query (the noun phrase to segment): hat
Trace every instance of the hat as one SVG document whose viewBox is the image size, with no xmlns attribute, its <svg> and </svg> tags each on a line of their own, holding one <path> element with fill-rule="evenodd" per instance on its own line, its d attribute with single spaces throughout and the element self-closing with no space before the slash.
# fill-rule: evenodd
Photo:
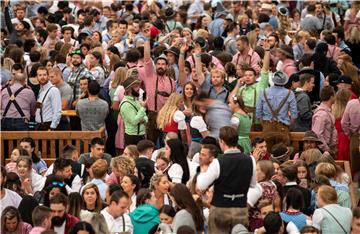
<svg viewBox="0 0 360 234">
<path fill-rule="evenodd" d="M 162 59 L 166 61 L 167 64 L 168 62 L 167 58 L 165 54 L 162 54 L 156 58 L 155 59 L 154 63 L 155 62 L 156 64 L 157 60 Z"/>
<path fill-rule="evenodd" d="M 279 14 L 283 16 L 287 16 L 289 15 L 289 11 L 287 7 L 285 5 L 281 4 L 282 5 L 278 5 L 277 8 Z"/>
<path fill-rule="evenodd" d="M 206 40 L 205 39 L 201 37 L 197 37 L 194 42 L 196 45 L 196 43 L 200 45 L 202 47 L 200 48 L 205 48 L 206 46 Z"/>
<path fill-rule="evenodd" d="M 353 81 L 352 80 L 349 76 L 344 75 L 340 76 L 340 77 L 337 83 L 340 84 L 340 83 L 349 84 L 351 85 Z"/>
<path fill-rule="evenodd" d="M 322 143 L 320 139 L 318 139 L 318 137 L 316 133 L 312 131 L 306 131 L 304 135 L 304 138 L 301 140 L 306 141 L 313 141 L 317 142 Z"/>
<path fill-rule="evenodd" d="M 261 9 L 264 10 L 272 10 L 272 5 L 267 3 L 263 3 L 261 6 Z"/>
<path fill-rule="evenodd" d="M 123 82 L 123 86 L 125 90 L 127 90 L 133 87 L 134 85 L 142 83 L 140 81 L 140 80 L 133 78 L 134 77 L 130 77 L 128 78 Z"/>
<path fill-rule="evenodd" d="M 76 55 L 80 55 L 83 59 L 84 57 L 84 56 L 81 50 L 80 49 L 76 49 L 72 51 L 68 54 L 71 56 Z"/>
<path fill-rule="evenodd" d="M 276 71 L 273 76 L 272 79 L 273 83 L 276 85 L 280 85 L 280 86 L 284 85 L 288 82 L 289 78 L 284 72 L 280 71 Z"/>
<path fill-rule="evenodd" d="M 227 14 L 225 19 L 228 20 L 234 21 L 234 17 L 233 16 L 231 13 L 229 13 Z"/>
<path fill-rule="evenodd" d="M 226 16 L 228 13 L 225 9 L 222 3 L 220 2 L 218 2 L 216 6 L 215 17 L 215 18 L 219 18 L 221 16 Z"/>
<path fill-rule="evenodd" d="M 275 145 L 271 148 L 271 159 L 277 160 L 281 162 L 283 162 L 289 159 L 291 154 L 293 153 L 294 149 L 293 147 L 288 147 L 283 143 L 279 143 Z"/>
<path fill-rule="evenodd" d="M 178 57 L 180 53 L 180 50 L 179 49 L 175 47 L 171 47 L 171 48 L 165 51 L 165 54 L 170 53 L 174 54 L 177 58 Z"/>
<path fill-rule="evenodd" d="M 249 232 L 245 226 L 241 224 L 237 224 L 232 228 L 231 233 L 232 234 L 248 234 Z"/>
<path fill-rule="evenodd" d="M 174 17 L 176 13 L 172 8 L 167 8 L 165 11 L 165 15 L 167 19 L 170 19 Z"/>
<path fill-rule="evenodd" d="M 281 45 L 277 50 L 285 55 L 289 58 L 292 58 L 293 60 L 294 56 L 293 51 L 292 47 L 291 47 L 287 45 Z"/>
</svg>

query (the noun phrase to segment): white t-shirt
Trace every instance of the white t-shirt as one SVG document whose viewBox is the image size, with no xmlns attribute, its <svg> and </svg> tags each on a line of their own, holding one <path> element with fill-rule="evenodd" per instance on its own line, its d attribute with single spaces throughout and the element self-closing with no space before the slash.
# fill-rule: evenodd
<svg viewBox="0 0 360 234">
<path fill-rule="evenodd" d="M 17 209 L 22 199 L 20 195 L 15 192 L 5 188 L 5 193 L 4 197 L 0 200 L 1 202 L 1 213 L 6 207 L 10 206 L 15 206 Z"/>
<path fill-rule="evenodd" d="M 123 216 L 120 216 L 115 219 L 112 215 L 109 214 L 107 210 L 109 208 L 106 208 L 102 210 L 101 213 L 104 217 L 107 224 L 108 228 L 110 232 L 111 233 L 128 232 L 132 234 L 133 232 L 133 226 L 130 218 L 127 214 L 123 214 Z M 125 223 L 125 227 L 124 229 L 123 223 Z"/>
<path fill-rule="evenodd" d="M 203 132 L 208 130 L 205 122 L 202 116 L 194 116 L 191 118 L 190 125 L 191 127 L 196 129 L 200 132 Z"/>
</svg>

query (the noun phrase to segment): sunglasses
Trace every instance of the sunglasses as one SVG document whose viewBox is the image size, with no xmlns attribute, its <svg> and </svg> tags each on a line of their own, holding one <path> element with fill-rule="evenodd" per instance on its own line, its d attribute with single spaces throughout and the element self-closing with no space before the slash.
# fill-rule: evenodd
<svg viewBox="0 0 360 234">
<path fill-rule="evenodd" d="M 51 185 L 61 187 L 65 187 L 65 184 L 60 182 L 55 181 L 51 183 L 53 184 Z"/>
</svg>

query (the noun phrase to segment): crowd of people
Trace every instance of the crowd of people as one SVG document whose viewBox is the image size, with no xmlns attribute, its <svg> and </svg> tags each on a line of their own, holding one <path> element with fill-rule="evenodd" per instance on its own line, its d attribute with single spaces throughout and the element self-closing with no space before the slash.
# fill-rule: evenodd
<svg viewBox="0 0 360 234">
<path fill-rule="evenodd" d="M 81 152 L 73 145 L 64 145 L 55 161 L 48 161 L 31 137 L 23 138 L 9 155 L 1 155 L 7 159 L 0 172 L 1 233 L 47 234 L 174 233 L 180 234 L 201 233 L 259 233 L 323 234 L 360 233 L 360 211 L 350 183 L 360 184 L 360 30 L 360 2 L 347 0 L 309 1 L 267 1 L 178 0 L 28 1 L 6 0 L 0 2 L 1 38 L 1 131 L 43 131 L 44 135 L 52 131 L 101 131 L 105 137 L 92 138 L 89 152 Z M 291 131 L 304 135 L 298 148 L 291 144 Z M 335 160 L 349 161 L 352 171 L 345 171 Z M 250 137 L 250 132 L 259 132 L 257 137 Z"/>
</svg>

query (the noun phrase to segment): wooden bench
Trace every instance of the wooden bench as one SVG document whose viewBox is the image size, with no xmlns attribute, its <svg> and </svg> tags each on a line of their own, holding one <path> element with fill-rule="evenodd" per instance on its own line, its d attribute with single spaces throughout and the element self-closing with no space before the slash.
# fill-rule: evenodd
<svg viewBox="0 0 360 234">
<path fill-rule="evenodd" d="M 90 152 L 89 146 L 90 140 L 96 137 L 104 137 L 104 133 L 99 131 L 33 131 L 3 131 L 0 133 L 1 137 L 1 164 L 5 166 L 5 161 L 8 161 L 10 156 L 13 149 L 19 146 L 19 143 L 22 138 L 29 137 L 33 138 L 35 142 L 36 146 L 35 151 L 41 151 L 41 156 L 49 166 L 60 154 L 62 150 L 65 145 L 69 144 L 73 144 L 77 149 L 79 153 Z"/>
</svg>

